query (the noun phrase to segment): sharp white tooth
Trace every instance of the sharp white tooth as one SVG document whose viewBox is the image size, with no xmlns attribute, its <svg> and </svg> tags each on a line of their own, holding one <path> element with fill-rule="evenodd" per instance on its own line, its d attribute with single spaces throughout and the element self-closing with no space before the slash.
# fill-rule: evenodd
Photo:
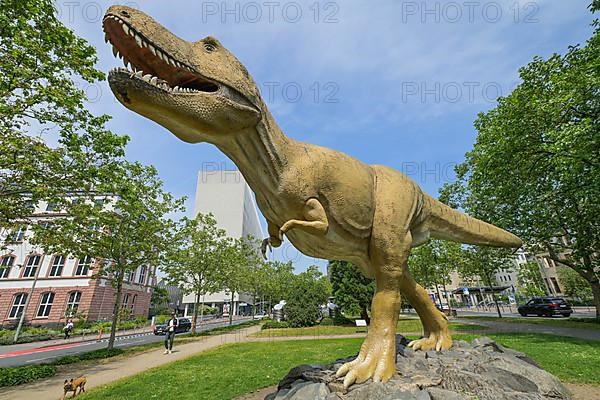
<svg viewBox="0 0 600 400">
<path fill-rule="evenodd" d="M 135 34 L 135 40 L 138 46 L 141 47 L 142 47 L 142 40 L 139 35 Z"/>
<path fill-rule="evenodd" d="M 105 43 L 109 43 L 109 36 L 106 32 L 104 36 Z"/>
<path fill-rule="evenodd" d="M 142 79 L 146 81 L 151 81 L 149 80 L 153 77 L 152 76 L 151 74 L 147 74 L 143 76 Z"/>
<path fill-rule="evenodd" d="M 156 56 L 156 51 L 155 47 L 151 44 L 149 44 L 148 47 L 152 53 L 152 54 Z"/>
<path fill-rule="evenodd" d="M 123 61 L 126 68 L 128 68 L 129 60 L 125 57 L 123 57 Z"/>
<path fill-rule="evenodd" d="M 150 83 L 154 85 L 156 85 L 158 80 L 158 78 L 154 76 L 150 79 Z"/>
<path fill-rule="evenodd" d="M 167 56 L 164 56 L 162 52 L 159 49 L 158 51 L 157 49 L 156 54 L 161 60 L 164 60 L 164 58 L 162 58 Z"/>
<path fill-rule="evenodd" d="M 174 59 L 170 58 L 169 57 L 169 61 L 168 61 L 171 65 L 176 66 L 176 61 Z"/>
<path fill-rule="evenodd" d="M 126 24 L 122 23 L 122 28 L 126 34 L 129 34 L 130 31 L 128 26 Z"/>
<path fill-rule="evenodd" d="M 137 71 L 135 75 L 140 78 L 142 78 L 143 74 L 143 71 Z"/>
<path fill-rule="evenodd" d="M 142 39 L 142 47 L 146 48 L 147 46 L 148 48 L 148 43 Z"/>
</svg>

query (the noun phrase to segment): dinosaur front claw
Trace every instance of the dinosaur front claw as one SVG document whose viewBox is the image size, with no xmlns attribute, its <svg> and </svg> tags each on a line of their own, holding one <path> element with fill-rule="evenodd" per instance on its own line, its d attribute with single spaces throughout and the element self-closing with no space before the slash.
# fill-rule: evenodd
<svg viewBox="0 0 600 400">
<path fill-rule="evenodd" d="M 267 259 L 266 254 L 267 247 L 271 252 L 273 251 L 273 247 L 278 247 L 281 245 L 281 241 L 277 238 L 270 236 L 272 237 L 266 238 L 262 241 L 261 247 L 261 251 L 262 255 L 265 260 Z"/>
</svg>

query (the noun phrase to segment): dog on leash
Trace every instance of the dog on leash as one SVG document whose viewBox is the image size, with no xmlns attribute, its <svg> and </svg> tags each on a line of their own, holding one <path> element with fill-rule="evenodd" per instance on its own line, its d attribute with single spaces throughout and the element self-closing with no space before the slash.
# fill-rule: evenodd
<svg viewBox="0 0 600 400">
<path fill-rule="evenodd" d="M 68 392 L 72 391 L 74 398 L 77 394 L 77 390 L 79 387 L 79 394 L 85 391 L 85 385 L 87 381 L 86 377 L 82 376 L 75 379 L 65 380 L 64 383 L 64 393 L 62 399 L 65 399 Z"/>
</svg>

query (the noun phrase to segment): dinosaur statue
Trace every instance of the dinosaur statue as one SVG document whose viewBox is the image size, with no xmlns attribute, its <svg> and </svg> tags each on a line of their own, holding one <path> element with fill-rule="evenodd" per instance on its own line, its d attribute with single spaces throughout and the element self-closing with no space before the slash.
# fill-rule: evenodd
<svg viewBox="0 0 600 400">
<path fill-rule="evenodd" d="M 386 382 L 395 372 L 395 334 L 402 292 L 418 313 L 424 328 L 424 337 L 409 344 L 416 350 L 447 350 L 452 344 L 446 318 L 435 306 L 424 289 L 416 283 L 408 271 L 407 262 L 411 248 L 424 243 L 431 237 L 472 244 L 505 247 L 520 247 L 522 242 L 518 237 L 494 226 L 458 212 L 422 192 L 416 183 L 400 172 L 382 165 L 368 165 L 340 152 L 294 140 L 284 135 L 262 100 L 257 86 L 244 66 L 216 39 L 210 36 L 195 42 L 188 42 L 176 36 L 143 12 L 126 6 L 111 6 L 103 19 L 103 28 L 116 56 L 122 57 L 126 67 L 131 63 L 132 69 L 121 68 L 110 71 L 109 84 L 114 94 L 125 107 L 162 125 L 183 141 L 191 143 L 207 142 L 216 146 L 235 163 L 254 192 L 259 207 L 267 221 L 269 235 L 262 246 L 281 246 L 284 234 L 295 247 L 308 256 L 348 261 L 358 266 L 364 274 L 376 280 L 370 328 L 356 359 L 343 365 L 337 372 L 345 387 L 371 379 Z"/>
</svg>

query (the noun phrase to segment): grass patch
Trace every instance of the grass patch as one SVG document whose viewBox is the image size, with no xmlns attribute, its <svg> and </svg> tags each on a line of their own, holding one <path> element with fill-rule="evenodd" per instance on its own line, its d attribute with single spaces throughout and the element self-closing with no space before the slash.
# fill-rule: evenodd
<svg viewBox="0 0 600 400">
<path fill-rule="evenodd" d="M 325 340 L 293 341 L 273 343 L 246 343 L 226 345 L 183 360 L 149 370 L 134 377 L 116 382 L 104 388 L 92 391 L 86 395 L 85 399 L 112 399 L 121 398 L 131 400 L 139 400 L 170 398 L 177 392 L 177 399 L 230 399 L 256 389 L 276 384 L 290 369 L 300 364 L 331 362 L 338 358 L 357 353 L 363 339 L 333 339 Z"/>
<path fill-rule="evenodd" d="M 565 382 L 585 384 L 600 385 L 600 341 L 589 341 L 575 338 L 543 334 L 510 333 L 495 334 L 485 335 L 505 346 L 525 353 L 537 362 L 542 368 L 555 375 Z M 453 339 L 471 340 L 483 335 L 456 334 Z"/>
<path fill-rule="evenodd" d="M 361 332 L 365 333 L 365 328 L 358 328 L 354 326 L 318 325 L 313 327 L 295 328 L 281 328 L 265 329 L 252 335 L 255 337 L 283 337 L 306 336 L 324 337 L 338 335 L 349 335 Z M 397 326 L 397 332 L 401 334 L 422 332 L 422 325 L 420 319 L 411 317 L 400 317 Z M 487 327 L 475 324 L 449 322 L 449 328 L 455 331 L 481 331 L 487 329 Z"/>
<path fill-rule="evenodd" d="M 595 329 L 600 330 L 600 319 L 594 318 L 551 318 L 529 317 L 524 317 L 520 318 L 516 317 L 502 317 L 502 318 L 487 316 L 460 316 L 461 319 L 483 320 L 519 324 L 531 324 L 582 329 Z"/>
<path fill-rule="evenodd" d="M 230 399 L 263 387 L 274 385 L 292 368 L 300 364 L 311 363 L 327 364 L 338 358 L 357 353 L 362 342 L 361 338 L 290 341 L 272 343 L 260 342 L 225 345 L 183 360 L 149 370 L 140 374 L 91 391 L 85 398 L 89 400 L 98 400 L 123 398 L 135 400 L 170 398 L 176 392 L 178 399 L 196 399 L 211 400 Z M 488 335 L 501 344 L 527 354 L 544 368 L 567 382 L 600 385 L 600 377 L 597 373 L 600 368 L 600 343 L 596 342 L 549 335 L 519 334 L 511 333 Z M 459 334 L 455 339 L 470 340 L 481 335 Z"/>
</svg>

